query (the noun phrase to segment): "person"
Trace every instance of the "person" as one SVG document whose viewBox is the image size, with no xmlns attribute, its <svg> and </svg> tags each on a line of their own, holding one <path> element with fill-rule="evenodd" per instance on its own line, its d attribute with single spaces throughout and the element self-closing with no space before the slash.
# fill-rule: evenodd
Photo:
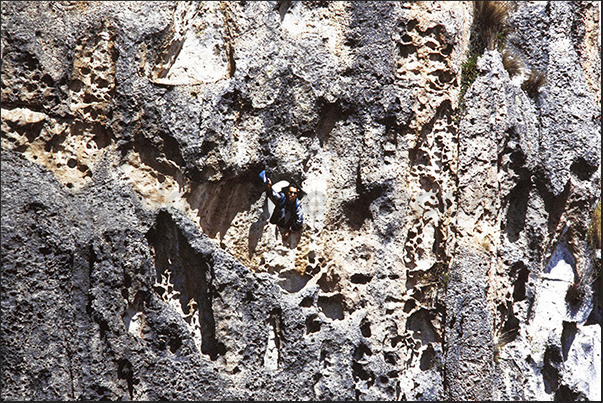
<svg viewBox="0 0 603 403">
<path fill-rule="evenodd" d="M 270 219 L 270 223 L 275 224 L 279 227 L 284 241 L 288 240 L 292 232 L 300 230 L 303 226 L 303 213 L 301 203 L 298 198 L 299 188 L 291 183 L 286 189 L 284 193 L 275 191 L 272 187 L 272 183 L 269 178 L 265 178 L 265 183 L 267 194 L 275 205 L 273 213 Z"/>
</svg>

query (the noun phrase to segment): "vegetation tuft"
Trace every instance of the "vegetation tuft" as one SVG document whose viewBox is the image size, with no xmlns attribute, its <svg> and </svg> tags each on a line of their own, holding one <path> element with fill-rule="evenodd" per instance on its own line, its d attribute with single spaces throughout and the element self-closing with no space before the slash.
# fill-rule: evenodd
<svg viewBox="0 0 603 403">
<path fill-rule="evenodd" d="M 596 206 L 593 212 L 592 216 L 591 223 L 588 230 L 588 239 L 590 243 L 594 249 L 601 249 L 601 201 Z"/>
<path fill-rule="evenodd" d="M 600 259 L 595 256 L 591 264 L 584 267 L 583 272 L 577 274 L 574 283 L 569 286 L 564 300 L 574 307 L 579 306 L 584 300 L 587 293 L 587 289 L 600 278 Z M 591 216 L 591 221 L 587 233 L 587 238 L 588 242 L 593 249 L 601 249 L 601 203 L 598 202 Z"/>
<path fill-rule="evenodd" d="M 512 10 L 512 2 L 506 1 L 474 1 L 474 19 L 473 30 L 475 37 L 472 43 L 474 47 L 474 53 L 483 53 L 486 49 L 489 50 L 497 49 L 501 50 L 504 46 L 506 37 L 509 32 L 508 17 Z"/>
<path fill-rule="evenodd" d="M 535 98 L 538 96 L 539 90 L 546 82 L 546 76 L 538 70 L 531 69 L 528 77 L 522 84 L 522 89 L 527 93 L 530 98 Z"/>
<path fill-rule="evenodd" d="M 465 105 L 464 98 L 467 90 L 478 77 L 477 64 L 478 57 L 487 49 L 491 50 L 495 48 L 501 50 L 504 46 L 506 37 L 510 30 L 508 23 L 508 17 L 512 9 L 511 2 L 503 1 L 474 1 L 474 18 L 471 30 L 471 35 L 467 60 L 463 63 L 461 71 L 461 88 L 459 96 L 459 110 L 452 119 L 457 123 L 461 120 L 465 112 Z"/>
<path fill-rule="evenodd" d="M 586 291 L 584 287 L 584 283 L 579 279 L 571 284 L 568 288 L 566 293 L 565 300 L 567 302 L 572 306 L 579 306 L 583 302 L 586 295 Z"/>
<path fill-rule="evenodd" d="M 427 285 L 432 285 L 437 286 L 437 290 L 446 291 L 448 285 L 449 279 L 449 262 L 443 261 L 436 261 L 429 270 L 423 273 L 419 278 L 421 280 Z"/>
<path fill-rule="evenodd" d="M 502 53 L 502 60 L 503 66 L 508 73 L 511 78 L 517 75 L 522 72 L 523 66 L 523 62 L 517 52 L 508 49 L 504 49 Z"/>
<path fill-rule="evenodd" d="M 470 57 L 462 64 L 461 73 L 461 93 L 460 95 L 463 99 L 467 90 L 473 83 L 477 79 L 478 75 L 477 66 L 477 59 L 479 55 L 475 54 Z"/>
<path fill-rule="evenodd" d="M 596 206 L 593 212 L 587 234 L 587 238 L 591 246 L 595 249 L 601 249 L 601 201 Z M 601 263 L 600 256 L 599 258 L 595 255 L 593 255 L 593 264 L 595 272 L 593 274 L 593 281 L 600 277 Z"/>
<path fill-rule="evenodd" d="M 430 269 L 423 272 L 416 273 L 418 282 L 416 286 L 420 291 L 417 298 L 419 300 L 427 306 L 429 305 L 433 308 L 442 303 L 443 299 L 442 299 L 446 292 L 450 278 L 449 267 L 449 262 L 443 261 L 437 261 L 432 265 Z"/>
<path fill-rule="evenodd" d="M 514 340 L 518 333 L 519 329 L 520 328 L 516 327 L 509 330 L 500 333 L 500 328 L 495 335 L 494 342 L 494 360 L 496 363 L 500 359 L 500 355 L 503 347 Z"/>
</svg>

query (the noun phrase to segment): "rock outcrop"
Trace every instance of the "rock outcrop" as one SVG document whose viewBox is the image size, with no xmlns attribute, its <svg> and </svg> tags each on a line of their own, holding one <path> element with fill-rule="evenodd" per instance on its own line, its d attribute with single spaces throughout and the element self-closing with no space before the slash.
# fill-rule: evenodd
<svg viewBox="0 0 603 403">
<path fill-rule="evenodd" d="M 516 2 L 507 18 L 503 43 L 480 50 L 473 66 L 467 60 L 479 19 L 471 2 L 2 2 L 2 91 L 2 400 L 601 400 L 600 248 L 601 136 L 600 115 L 600 2 Z M 258 175 L 265 168 L 275 181 L 294 181 L 303 188 L 304 230 L 285 243 L 269 219 L 270 206 Z M 522 61 L 520 69 L 510 70 L 507 51 Z M 474 68 L 475 81 L 468 80 L 468 67 Z"/>
</svg>

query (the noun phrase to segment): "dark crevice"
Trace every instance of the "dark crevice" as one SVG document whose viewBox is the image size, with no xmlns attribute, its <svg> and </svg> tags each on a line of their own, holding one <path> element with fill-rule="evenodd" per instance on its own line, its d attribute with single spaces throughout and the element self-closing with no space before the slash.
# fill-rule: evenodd
<svg viewBox="0 0 603 403">
<path fill-rule="evenodd" d="M 414 338 L 420 340 L 425 345 L 434 342 L 441 343 L 441 336 L 434 327 L 432 323 L 437 312 L 421 308 L 410 315 L 406 324 L 406 329 L 412 332 Z"/>
<path fill-rule="evenodd" d="M 283 21 L 286 14 L 291 7 L 293 2 L 288 0 L 286 1 L 279 1 L 275 7 L 277 8 L 279 13 L 281 22 Z"/>
<path fill-rule="evenodd" d="M 224 21 L 224 28 L 226 32 L 227 36 L 224 40 L 227 48 L 228 64 L 228 77 L 233 78 L 236 71 L 236 67 L 234 47 L 233 42 L 234 42 L 235 34 L 236 29 L 234 27 L 235 22 L 232 17 L 232 13 L 229 6 L 227 2 L 221 4 L 220 8 L 221 8 L 225 18 Z"/>
<path fill-rule="evenodd" d="M 157 79 L 165 78 L 170 69 L 180 53 L 185 41 L 184 37 L 177 40 L 175 38 L 176 35 L 174 21 L 176 17 L 174 16 L 171 23 L 169 25 L 165 30 L 157 34 L 157 40 L 159 47 L 153 47 L 160 50 L 156 54 L 155 66 L 153 67 L 152 78 Z"/>
<path fill-rule="evenodd" d="M 436 354 L 431 344 L 425 349 L 425 350 L 422 355 L 420 361 L 420 368 L 423 372 L 429 369 L 434 365 Z"/>
<path fill-rule="evenodd" d="M 326 273 L 323 273 L 318 281 L 319 286 L 321 291 L 328 293 L 333 292 L 339 285 L 340 278 L 339 274 L 330 271 Z"/>
<path fill-rule="evenodd" d="M 314 302 L 314 298 L 312 297 L 306 297 L 304 298 L 303 298 L 299 305 L 301 307 L 310 307 L 312 306 Z"/>
<path fill-rule="evenodd" d="M 179 292 L 180 304 L 187 315 L 189 304 L 193 298 L 197 304 L 202 339 L 201 352 L 210 356 L 213 361 L 225 353 L 225 345 L 216 339 L 216 327 L 212 304 L 216 292 L 213 286 L 212 257 L 203 255 L 192 247 L 169 213 L 162 211 L 158 215 L 155 225 L 147 234 L 147 238 L 155 251 L 155 264 L 157 272 L 157 281 L 161 283 L 161 278 L 169 270 L 174 289 Z M 176 351 L 180 348 L 182 341 L 172 337 L 169 350 Z"/>
<path fill-rule="evenodd" d="M 529 179 L 518 182 L 517 184 L 510 193 L 508 199 L 508 203 L 509 203 L 506 216 L 507 220 L 506 230 L 509 240 L 514 243 L 518 240 L 521 233 L 524 230 L 526 217 L 529 194 L 531 189 L 531 183 Z"/>
<path fill-rule="evenodd" d="M 369 387 L 373 385 L 375 380 L 375 374 L 369 369 L 367 369 L 359 362 L 362 361 L 364 356 L 372 356 L 373 353 L 367 345 L 361 342 L 355 349 L 352 355 L 353 360 L 352 365 L 353 377 L 355 381 L 361 380 L 368 381 L 367 384 Z"/>
<path fill-rule="evenodd" d="M 353 359 L 357 361 L 361 360 L 364 355 L 368 356 L 372 356 L 372 352 L 370 348 L 364 343 L 360 343 L 355 349 L 353 353 Z"/>
<path fill-rule="evenodd" d="M 560 367 L 562 363 L 562 355 L 557 346 L 549 345 L 546 348 L 544 355 L 544 364 L 542 372 L 545 389 L 546 394 L 550 394 L 556 392 L 559 387 L 560 375 Z"/>
<path fill-rule="evenodd" d="M 134 385 L 133 378 L 133 372 L 131 363 L 127 359 L 121 358 L 123 359 L 118 360 L 118 378 L 121 379 L 126 380 L 129 395 L 131 400 L 133 398 L 133 394 L 134 390 L 133 389 Z"/>
<path fill-rule="evenodd" d="M 524 300 L 526 297 L 526 284 L 528 280 L 529 275 L 529 271 L 523 262 L 517 262 L 512 266 L 511 271 L 511 276 L 515 278 L 514 284 L 513 299 L 516 302 Z"/>
<path fill-rule="evenodd" d="M 571 172 L 572 172 L 581 180 L 589 180 L 593 173 L 597 170 L 597 166 L 593 165 L 587 161 L 583 157 L 579 157 L 576 161 L 573 162 L 570 168 Z"/>
<path fill-rule="evenodd" d="M 159 131 L 153 134 L 146 134 L 138 133 L 135 138 L 134 148 L 139 154 L 142 162 L 162 174 L 168 176 L 178 178 L 177 172 L 171 164 L 159 162 L 164 158 L 180 167 L 184 167 L 186 163 L 181 153 L 180 145 L 176 139 L 168 133 L 163 131 Z"/>
<path fill-rule="evenodd" d="M 562 215 L 566 208 L 566 206 L 570 192 L 570 181 L 567 182 L 563 191 L 558 195 L 553 194 L 547 187 L 544 173 L 539 171 L 537 177 L 536 186 L 545 204 L 545 210 L 549 213 L 548 224 L 548 229 L 549 233 L 554 234 L 557 232 L 557 227 L 560 221 Z"/>
<path fill-rule="evenodd" d="M 562 349 L 563 361 L 567 360 L 569 351 L 577 333 L 577 326 L 576 322 L 571 322 L 563 321 L 563 328 L 561 338 Z"/>
<path fill-rule="evenodd" d="M 585 401 L 589 400 L 587 396 L 582 392 L 573 390 L 569 386 L 561 384 L 554 396 L 554 401 L 562 401 L 566 402 L 573 401 Z"/>
<path fill-rule="evenodd" d="M 356 188 L 357 196 L 351 200 L 344 203 L 343 205 L 343 209 L 347 222 L 353 230 L 359 230 L 366 220 L 373 218 L 370 206 L 374 201 L 383 195 L 386 191 L 386 186 L 376 186 L 369 189 L 362 183 L 362 179 L 360 175 L 360 166 L 357 167 Z"/>
<path fill-rule="evenodd" d="M 343 296 L 341 294 L 337 294 L 331 297 L 323 296 L 319 296 L 318 301 L 318 307 L 322 310 L 325 315 L 331 319 L 338 320 L 343 320 L 344 316 Z"/>
<path fill-rule="evenodd" d="M 281 358 L 281 350 L 282 336 L 281 331 L 282 325 L 282 321 L 280 308 L 276 308 L 269 314 L 269 323 L 273 330 L 274 334 L 274 341 L 277 352 L 277 366 L 281 367 L 280 366 Z"/>
<path fill-rule="evenodd" d="M 313 333 L 320 331 L 321 327 L 322 324 L 320 320 L 318 320 L 318 315 L 314 314 L 310 314 L 306 319 L 306 334 Z"/>
<path fill-rule="evenodd" d="M 330 103 L 321 98 L 318 103 L 319 111 L 319 119 L 316 128 L 316 133 L 322 148 L 328 143 L 332 131 L 337 121 L 346 119 L 346 115 L 342 113 L 342 108 L 339 102 Z"/>
<path fill-rule="evenodd" d="M 368 319 L 364 318 L 361 322 L 360 326 L 361 332 L 362 335 L 367 338 L 371 337 L 372 333 L 371 331 L 370 322 Z"/>
<path fill-rule="evenodd" d="M 399 358 L 397 353 L 393 352 L 384 352 L 383 354 L 384 360 L 385 362 L 390 364 L 393 365 L 397 365 L 398 363 Z"/>
<path fill-rule="evenodd" d="M 502 314 L 506 319 L 502 328 L 501 329 L 501 334 L 499 338 L 499 342 L 501 343 L 501 346 L 509 343 L 515 340 L 519 334 L 520 323 L 513 311 L 513 305 L 511 305 L 506 309 L 502 308 Z"/>
</svg>

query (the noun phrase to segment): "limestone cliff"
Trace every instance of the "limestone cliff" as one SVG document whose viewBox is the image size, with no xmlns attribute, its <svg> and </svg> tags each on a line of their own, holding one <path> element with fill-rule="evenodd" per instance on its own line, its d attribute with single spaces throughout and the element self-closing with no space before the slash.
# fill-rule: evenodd
<svg viewBox="0 0 603 403">
<path fill-rule="evenodd" d="M 197 2 L 1 2 L 2 206 L 2 400 L 601 400 L 600 247 L 601 152 L 600 89 L 600 2 L 482 2 L 377 2 L 277 1 Z M 285 243 L 269 220 L 269 203 L 258 175 L 265 168 L 275 181 L 295 181 L 303 188 L 304 230 Z M 505 12 L 490 21 L 481 6 Z"/>
</svg>

